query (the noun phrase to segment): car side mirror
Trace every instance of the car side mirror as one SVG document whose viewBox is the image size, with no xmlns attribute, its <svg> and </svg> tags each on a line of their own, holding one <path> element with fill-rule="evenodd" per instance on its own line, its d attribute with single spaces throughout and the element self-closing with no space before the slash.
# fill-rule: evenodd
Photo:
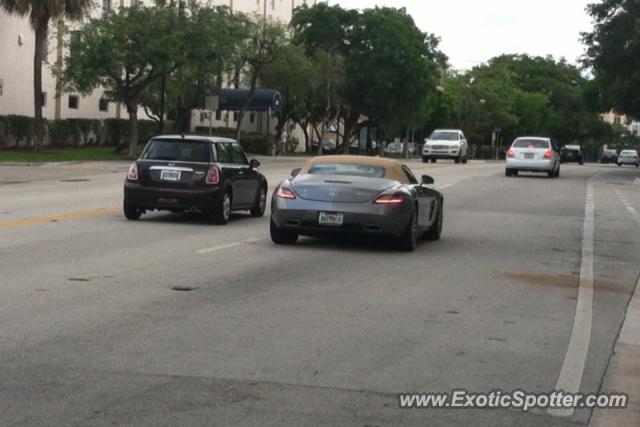
<svg viewBox="0 0 640 427">
<path fill-rule="evenodd" d="M 293 177 L 295 177 L 300 173 L 301 169 L 302 168 L 296 168 L 292 170 L 291 175 Z"/>
<path fill-rule="evenodd" d="M 249 163 L 250 167 L 253 169 L 255 169 L 259 167 L 260 166 L 260 162 L 256 159 L 251 159 Z"/>
<path fill-rule="evenodd" d="M 421 184 L 425 185 L 429 185 L 434 184 L 435 181 L 434 180 L 431 176 L 427 175 L 422 175 L 422 179 Z"/>
</svg>

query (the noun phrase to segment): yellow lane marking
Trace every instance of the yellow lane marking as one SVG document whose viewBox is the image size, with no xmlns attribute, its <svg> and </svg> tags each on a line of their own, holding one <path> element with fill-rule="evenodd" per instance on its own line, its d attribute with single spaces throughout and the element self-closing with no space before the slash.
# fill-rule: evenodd
<svg viewBox="0 0 640 427">
<path fill-rule="evenodd" d="M 84 211 L 67 213 L 31 218 L 0 222 L 0 229 L 15 227 L 17 226 L 32 225 L 55 221 L 81 218 L 85 217 L 117 212 L 121 211 L 123 207 L 120 206 L 116 207 L 102 208 Z M 269 190 L 276 189 L 275 185 L 269 186 Z"/>
<path fill-rule="evenodd" d="M 97 209 L 53 215 L 31 218 L 10 221 L 0 222 L 0 229 L 9 228 L 18 226 L 39 224 L 48 222 L 79 218 L 110 213 L 118 212 L 122 210 L 121 206 L 116 207 L 102 208 Z"/>
</svg>

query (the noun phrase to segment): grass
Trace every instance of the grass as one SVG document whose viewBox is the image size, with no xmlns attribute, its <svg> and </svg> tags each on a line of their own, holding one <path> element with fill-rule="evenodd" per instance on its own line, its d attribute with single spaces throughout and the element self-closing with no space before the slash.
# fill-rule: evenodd
<svg viewBox="0 0 640 427">
<path fill-rule="evenodd" d="M 125 160 L 127 155 L 127 149 L 119 154 L 114 154 L 114 147 L 90 147 L 86 148 L 75 148 L 47 149 L 42 153 L 35 153 L 31 150 L 4 150 L 0 151 L 0 162 L 31 163 L 58 162 L 91 161 Z M 141 152 L 143 146 L 138 146 L 138 152 Z"/>
</svg>

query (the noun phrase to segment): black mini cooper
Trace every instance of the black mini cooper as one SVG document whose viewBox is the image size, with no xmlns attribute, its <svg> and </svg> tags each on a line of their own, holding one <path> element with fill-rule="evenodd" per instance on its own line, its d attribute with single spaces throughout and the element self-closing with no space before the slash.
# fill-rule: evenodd
<svg viewBox="0 0 640 427">
<path fill-rule="evenodd" d="M 131 165 L 124 186 L 124 213 L 127 219 L 136 220 L 148 210 L 160 210 L 176 212 L 187 211 L 206 213 L 216 224 L 227 224 L 231 211 L 249 210 L 253 217 L 262 217 L 265 210 L 268 185 L 266 179 L 257 168 L 260 164 L 258 160 L 248 160 L 240 144 L 232 139 L 217 137 L 172 135 L 154 137 L 148 142 L 139 159 Z"/>
</svg>

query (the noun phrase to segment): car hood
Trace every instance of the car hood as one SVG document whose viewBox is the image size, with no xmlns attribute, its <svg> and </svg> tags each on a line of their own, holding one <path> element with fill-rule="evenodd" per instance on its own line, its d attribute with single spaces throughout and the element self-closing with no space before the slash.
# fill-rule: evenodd
<svg viewBox="0 0 640 427">
<path fill-rule="evenodd" d="M 391 189 L 400 185 L 398 181 L 380 178 L 340 175 L 323 175 L 305 174 L 298 176 L 290 181 L 290 185 L 296 196 L 306 200 L 333 202 L 365 203 L 372 200 L 384 191 Z"/>
</svg>

